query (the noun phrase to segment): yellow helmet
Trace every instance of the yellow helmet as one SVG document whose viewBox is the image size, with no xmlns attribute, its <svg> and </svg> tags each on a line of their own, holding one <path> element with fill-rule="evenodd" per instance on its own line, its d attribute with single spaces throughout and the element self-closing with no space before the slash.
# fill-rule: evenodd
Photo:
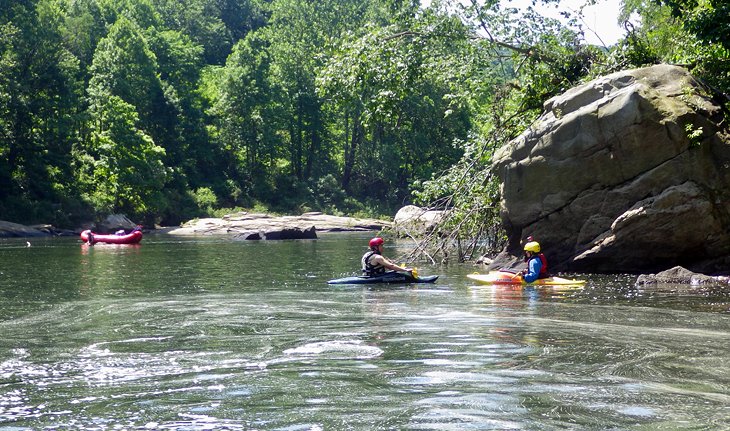
<svg viewBox="0 0 730 431">
<path fill-rule="evenodd" d="M 524 247 L 524 251 L 529 251 L 535 253 L 539 253 L 540 251 L 540 246 L 538 242 L 534 241 L 529 241 L 531 242 L 526 243 Z"/>
</svg>

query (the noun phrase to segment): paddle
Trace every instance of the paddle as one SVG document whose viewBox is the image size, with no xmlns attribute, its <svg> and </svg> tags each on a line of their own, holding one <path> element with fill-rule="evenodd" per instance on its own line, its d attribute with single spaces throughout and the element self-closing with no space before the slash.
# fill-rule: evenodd
<svg viewBox="0 0 730 431">
<path fill-rule="evenodd" d="M 418 275 L 417 268 L 413 267 L 410 271 L 405 271 L 405 273 L 410 273 L 411 276 L 416 279 L 418 278 Z M 398 265 L 405 268 L 406 266 L 406 264 L 405 263 L 401 263 Z"/>
</svg>

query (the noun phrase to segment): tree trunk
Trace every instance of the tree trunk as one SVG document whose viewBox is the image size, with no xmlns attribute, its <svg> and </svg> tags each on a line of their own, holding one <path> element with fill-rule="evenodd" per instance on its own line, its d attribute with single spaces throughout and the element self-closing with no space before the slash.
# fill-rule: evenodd
<svg viewBox="0 0 730 431">
<path fill-rule="evenodd" d="M 350 192 L 350 183 L 355 161 L 356 150 L 361 143 L 363 135 L 362 126 L 360 120 L 359 109 L 353 117 L 352 125 L 352 129 L 349 147 L 345 146 L 345 164 L 343 170 L 342 187 L 346 192 Z"/>
</svg>

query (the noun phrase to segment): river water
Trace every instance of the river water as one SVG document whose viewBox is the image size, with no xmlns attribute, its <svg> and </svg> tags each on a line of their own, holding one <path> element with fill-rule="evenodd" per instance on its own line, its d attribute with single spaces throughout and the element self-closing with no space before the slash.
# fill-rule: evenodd
<svg viewBox="0 0 730 431">
<path fill-rule="evenodd" d="M 315 241 L 245 242 L 222 238 L 182 238 L 148 235 L 139 246 L 84 246 L 76 239 L 18 240 L 0 240 L 0 431 L 51 430 L 686 430 L 730 430 L 730 295 L 723 289 L 680 286 L 635 288 L 633 276 L 579 275 L 589 280 L 584 289 L 474 287 L 465 276 L 476 269 L 471 265 L 430 266 L 418 263 L 420 274 L 441 274 L 435 285 L 368 286 L 328 286 L 325 280 L 356 273 L 369 234 L 324 234 Z M 397 256 L 407 253 L 409 244 L 403 240 L 386 248 L 386 255 Z"/>
</svg>

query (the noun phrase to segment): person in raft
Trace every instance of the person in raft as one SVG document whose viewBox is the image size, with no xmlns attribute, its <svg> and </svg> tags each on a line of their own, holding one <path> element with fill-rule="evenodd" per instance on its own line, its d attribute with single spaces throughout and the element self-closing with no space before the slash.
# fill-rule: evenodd
<svg viewBox="0 0 730 431">
<path fill-rule="evenodd" d="M 524 247 L 525 260 L 527 263 L 527 268 L 521 272 L 521 273 L 526 283 L 531 283 L 538 279 L 547 278 L 549 277 L 547 260 L 541 250 L 540 244 L 528 236 L 528 241 Z"/>
<path fill-rule="evenodd" d="M 369 250 L 361 258 L 363 275 L 371 277 L 384 274 L 387 270 L 405 272 L 412 272 L 412 269 L 399 266 L 395 264 L 387 258 L 382 255 L 384 240 L 378 236 L 369 240 Z"/>
</svg>

